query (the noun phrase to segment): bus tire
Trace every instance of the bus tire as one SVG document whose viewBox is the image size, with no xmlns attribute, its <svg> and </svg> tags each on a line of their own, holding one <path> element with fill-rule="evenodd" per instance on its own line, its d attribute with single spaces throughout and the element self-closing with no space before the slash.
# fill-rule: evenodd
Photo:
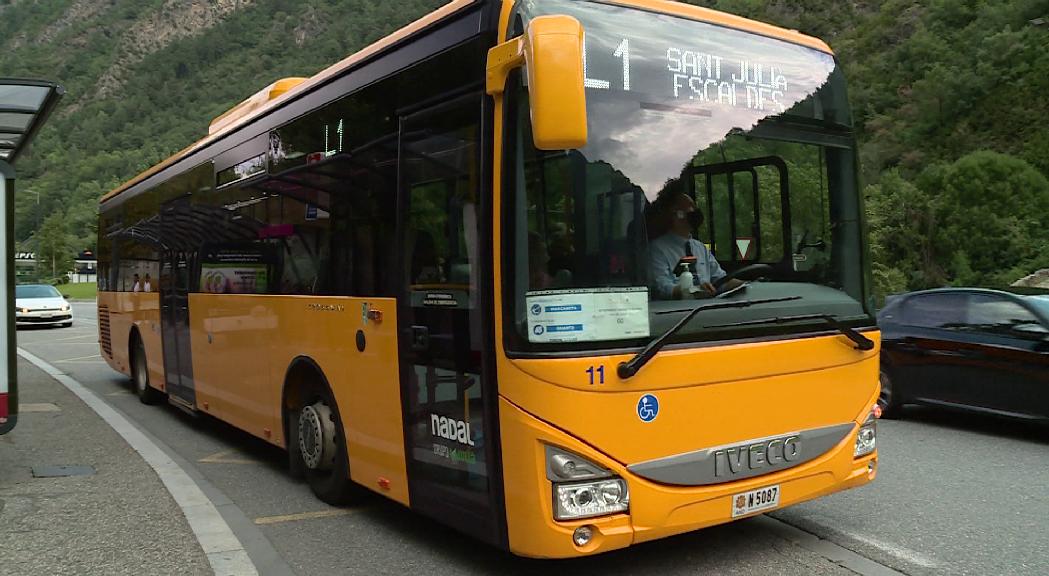
<svg viewBox="0 0 1049 576">
<path fill-rule="evenodd" d="M 136 331 L 132 337 L 131 365 L 132 379 L 135 393 L 143 404 L 155 404 L 159 402 L 163 395 L 149 384 L 149 377 L 147 357 L 141 338 Z"/>
<path fill-rule="evenodd" d="M 893 379 L 886 367 L 882 366 L 879 374 L 880 390 L 878 403 L 882 411 L 882 418 L 891 419 L 900 417 L 902 403 L 898 387 L 894 384 Z"/>
<path fill-rule="evenodd" d="M 289 451 L 295 451 L 302 464 L 302 470 L 313 493 L 321 500 L 332 505 L 344 504 L 352 500 L 357 491 L 349 476 L 349 465 L 342 425 L 334 403 L 327 391 L 315 391 L 289 420 L 296 427 L 289 433 L 289 440 L 294 439 L 294 445 L 289 441 Z M 295 474 L 295 464 L 291 470 Z"/>
<path fill-rule="evenodd" d="M 288 471 L 290 476 L 295 480 L 300 481 L 306 479 L 306 468 L 299 445 L 299 434 L 298 430 L 299 422 L 299 409 L 287 410 L 286 423 L 286 430 L 288 465 Z"/>
</svg>

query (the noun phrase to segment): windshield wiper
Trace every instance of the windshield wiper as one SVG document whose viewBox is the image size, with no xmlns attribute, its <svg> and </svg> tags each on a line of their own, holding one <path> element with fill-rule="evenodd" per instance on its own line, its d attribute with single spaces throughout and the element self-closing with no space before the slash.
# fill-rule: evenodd
<svg viewBox="0 0 1049 576">
<path fill-rule="evenodd" d="M 856 349 L 863 351 L 872 350 L 875 346 L 874 342 L 857 331 L 836 319 L 832 314 L 809 314 L 807 315 L 781 316 L 722 325 L 708 326 L 708 328 L 719 328 L 765 324 L 779 324 L 798 321 L 821 319 L 829 326 L 839 331 L 856 344 Z"/>
<path fill-rule="evenodd" d="M 671 337 L 698 314 L 703 311 L 720 309 L 737 308 L 743 308 L 760 304 L 780 302 L 802 299 L 800 296 L 783 297 L 751 300 L 728 301 L 700 306 L 690 309 L 679 309 L 660 312 L 656 314 L 670 314 L 688 311 L 690 312 L 660 336 L 652 341 L 629 361 L 621 362 L 617 367 L 617 375 L 622 379 L 627 379 L 635 375 L 648 361 L 652 359 Z"/>
</svg>

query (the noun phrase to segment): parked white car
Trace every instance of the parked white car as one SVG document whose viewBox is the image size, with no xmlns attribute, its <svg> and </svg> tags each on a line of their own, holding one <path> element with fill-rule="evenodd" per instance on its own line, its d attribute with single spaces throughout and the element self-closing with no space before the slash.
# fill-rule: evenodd
<svg viewBox="0 0 1049 576">
<path fill-rule="evenodd" d="M 15 305 L 17 326 L 49 326 L 60 325 L 64 327 L 70 327 L 73 321 L 71 306 L 54 286 L 43 284 L 25 284 L 15 286 L 16 298 Z"/>
</svg>

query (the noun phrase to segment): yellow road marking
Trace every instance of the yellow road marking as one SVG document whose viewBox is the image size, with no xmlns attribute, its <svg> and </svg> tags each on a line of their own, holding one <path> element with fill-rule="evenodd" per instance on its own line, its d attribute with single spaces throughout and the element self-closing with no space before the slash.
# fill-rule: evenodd
<svg viewBox="0 0 1049 576">
<path fill-rule="evenodd" d="M 256 518 L 253 522 L 257 525 L 267 525 L 295 521 L 323 518 L 335 517 L 349 515 L 353 511 L 346 509 L 332 509 L 327 510 L 285 515 L 273 516 Z"/>
<path fill-rule="evenodd" d="M 62 410 L 58 406 L 52 403 L 27 403 L 23 404 L 19 404 L 19 413 L 56 412 L 61 411 Z"/>
<path fill-rule="evenodd" d="M 239 458 L 235 456 L 237 453 L 232 450 L 224 450 L 198 460 L 201 463 L 215 463 L 238 464 L 254 464 L 259 462 L 257 460 L 246 458 Z"/>
</svg>

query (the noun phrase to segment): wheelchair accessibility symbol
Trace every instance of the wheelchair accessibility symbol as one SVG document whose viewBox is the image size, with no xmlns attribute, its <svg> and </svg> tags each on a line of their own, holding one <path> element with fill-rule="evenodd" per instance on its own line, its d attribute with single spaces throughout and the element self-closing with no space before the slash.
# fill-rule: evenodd
<svg viewBox="0 0 1049 576">
<path fill-rule="evenodd" d="M 531 307 L 531 313 L 534 315 L 538 315 L 542 312 L 542 307 L 538 304 L 533 304 Z"/>
<path fill-rule="evenodd" d="M 658 399 L 653 394 L 646 394 L 639 399 L 637 406 L 637 413 L 639 418 L 644 422 L 651 422 L 657 417 L 659 409 Z"/>
</svg>

